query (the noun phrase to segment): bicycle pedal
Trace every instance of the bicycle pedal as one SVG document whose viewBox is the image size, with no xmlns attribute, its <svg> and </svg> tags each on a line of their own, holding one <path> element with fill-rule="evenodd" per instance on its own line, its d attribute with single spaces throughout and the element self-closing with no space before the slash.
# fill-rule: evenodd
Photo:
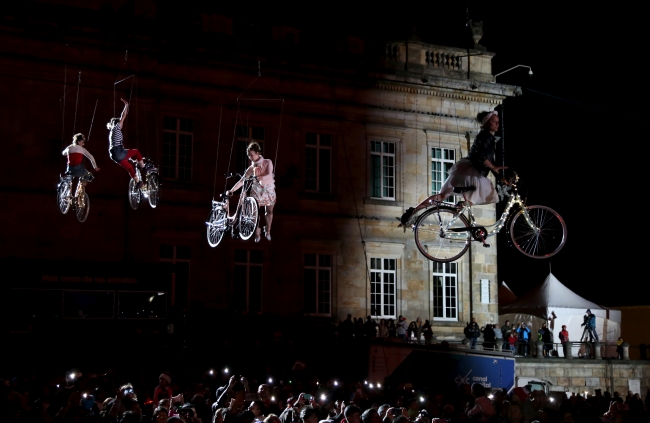
<svg viewBox="0 0 650 423">
<path fill-rule="evenodd" d="M 483 243 L 483 247 L 486 248 L 490 248 L 490 244 Z"/>
</svg>

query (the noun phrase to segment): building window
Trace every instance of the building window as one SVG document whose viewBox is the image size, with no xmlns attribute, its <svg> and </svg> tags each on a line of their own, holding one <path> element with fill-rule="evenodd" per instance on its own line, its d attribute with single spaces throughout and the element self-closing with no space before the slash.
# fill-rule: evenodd
<svg viewBox="0 0 650 423">
<path fill-rule="evenodd" d="M 255 250 L 235 250 L 234 278 L 234 305 L 236 310 L 242 312 L 257 313 L 261 313 L 262 309 L 262 285 L 263 263 L 263 252 Z"/>
<path fill-rule="evenodd" d="M 332 275 L 332 255 L 312 254 L 305 254 L 304 259 L 304 280 L 305 284 L 304 293 L 304 307 L 306 313 L 331 316 L 331 297 Z"/>
<path fill-rule="evenodd" d="M 164 117 L 164 124 L 163 141 L 162 176 L 165 178 L 175 179 L 183 181 L 189 181 L 192 177 L 192 162 L 193 142 L 194 122 L 190 119 L 184 119 L 169 117 Z"/>
<path fill-rule="evenodd" d="M 375 198 L 390 199 L 395 199 L 395 143 L 391 142 L 373 141 L 371 143 L 371 197 Z"/>
<path fill-rule="evenodd" d="M 236 160 L 236 168 L 239 173 L 243 175 L 245 171 L 250 165 L 250 160 L 247 155 L 247 147 L 253 141 L 259 144 L 263 154 L 264 152 L 265 129 L 261 127 L 257 127 L 238 125 L 236 129 L 236 150 L 235 154 Z"/>
<path fill-rule="evenodd" d="M 305 190 L 310 192 L 331 193 L 332 142 L 332 136 L 330 135 L 307 133 L 306 138 L 305 163 Z"/>
<path fill-rule="evenodd" d="M 183 309 L 189 308 L 190 261 L 190 256 L 191 250 L 189 246 L 160 245 L 160 261 L 166 266 L 171 277 L 172 284 L 171 289 L 171 305 Z"/>
<path fill-rule="evenodd" d="M 437 194 L 441 188 L 448 175 L 449 171 L 455 162 L 455 149 L 439 148 L 431 148 L 431 182 L 432 180 L 431 194 Z M 453 196 L 449 196 L 445 201 L 453 202 Z"/>
<path fill-rule="evenodd" d="M 395 318 L 396 302 L 396 259 L 378 258 L 371 258 L 370 280 L 371 282 L 371 316 L 379 318 Z"/>
<path fill-rule="evenodd" d="M 435 320 L 458 320 L 458 302 L 457 279 L 457 263 L 454 262 L 450 263 L 432 262 L 433 268 L 433 312 Z"/>
</svg>

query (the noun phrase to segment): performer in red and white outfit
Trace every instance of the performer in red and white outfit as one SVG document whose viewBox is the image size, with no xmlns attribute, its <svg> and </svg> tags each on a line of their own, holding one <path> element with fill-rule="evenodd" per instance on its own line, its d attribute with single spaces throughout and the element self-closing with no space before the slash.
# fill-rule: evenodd
<svg viewBox="0 0 650 423">
<path fill-rule="evenodd" d="M 258 143 L 252 141 L 247 148 L 247 154 L 252 163 L 245 172 L 244 178 L 251 175 L 257 176 L 257 181 L 254 182 L 251 188 L 251 196 L 256 199 L 260 208 L 265 207 L 265 219 L 266 225 L 264 229 L 266 239 L 271 241 L 271 226 L 273 218 L 273 210 L 276 200 L 276 196 L 274 180 L 274 169 L 272 161 L 261 156 L 261 149 Z M 226 194 L 230 195 L 239 189 L 243 184 L 243 177 Z M 258 219 L 258 226 L 256 229 L 255 242 L 259 242 L 261 237 L 261 230 Z"/>
<path fill-rule="evenodd" d="M 90 182 L 93 178 L 92 174 L 86 169 L 83 163 L 84 157 L 89 159 L 94 170 L 99 172 L 99 169 L 93 156 L 84 148 L 85 142 L 85 138 L 83 134 L 79 133 L 73 136 L 72 144 L 66 147 L 61 154 L 67 156 L 67 168 L 66 173 L 74 177 L 79 177 L 85 182 Z"/>
<path fill-rule="evenodd" d="M 124 108 L 121 114 L 120 118 L 112 118 L 107 125 L 107 129 L 109 129 L 109 154 L 111 159 L 125 169 L 136 183 L 139 189 L 142 185 L 142 181 L 140 181 L 133 167 L 129 161 L 129 158 L 134 158 L 138 163 L 141 169 L 146 167 L 142 156 L 137 149 L 125 149 L 123 145 L 123 136 L 122 129 L 129 110 L 129 105 L 127 101 L 121 98 L 120 100 L 125 104 Z"/>
</svg>

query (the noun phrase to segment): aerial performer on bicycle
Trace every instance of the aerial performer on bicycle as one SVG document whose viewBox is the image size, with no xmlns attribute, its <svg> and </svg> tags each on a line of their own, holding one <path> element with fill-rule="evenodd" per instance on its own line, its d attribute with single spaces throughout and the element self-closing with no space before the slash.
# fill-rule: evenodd
<svg viewBox="0 0 650 423">
<path fill-rule="evenodd" d="M 74 177 L 78 177 L 85 184 L 93 180 L 93 175 L 85 167 L 83 163 L 84 157 L 88 158 L 92 166 L 95 171 L 100 171 L 93 156 L 84 148 L 85 142 L 85 138 L 83 134 L 79 133 L 73 136 L 73 139 L 71 144 L 63 150 L 62 155 L 67 156 L 67 166 L 66 173 Z"/>
<path fill-rule="evenodd" d="M 503 183 L 507 183 L 498 172 L 508 167 L 495 165 L 496 139 L 495 134 L 499 127 L 499 117 L 496 111 L 478 113 L 476 120 L 481 124 L 481 130 L 475 139 L 468 156 L 455 163 L 450 170 L 448 177 L 442 186 L 439 193 L 429 197 L 415 207 L 410 207 L 400 218 L 401 226 L 406 227 L 414 214 L 438 201 L 443 201 L 452 194 L 454 187 L 465 187 L 474 186 L 474 190 L 466 192 L 465 196 L 471 205 L 489 204 L 498 202 L 498 195 L 492 183 L 487 177 L 490 172 Z"/>
<path fill-rule="evenodd" d="M 276 200 L 276 196 L 274 180 L 274 169 L 272 161 L 264 158 L 261 154 L 261 149 L 258 143 L 252 141 L 247 148 L 247 153 L 252 165 L 248 167 L 242 179 L 235 184 L 226 194 L 231 195 L 243 185 L 243 179 L 248 176 L 254 175 L 258 178 L 253 184 L 251 188 L 251 195 L 257 202 L 260 208 L 265 206 L 265 221 L 264 234 L 267 240 L 271 241 L 271 226 L 273 218 L 273 210 Z M 259 242 L 261 237 L 261 229 L 258 222 L 258 226 L 255 232 L 255 242 Z"/>
<path fill-rule="evenodd" d="M 138 189 L 142 187 L 142 181 L 140 181 L 132 165 L 129 161 L 129 158 L 135 158 L 141 168 L 145 169 L 145 164 L 142 156 L 137 149 L 125 149 L 123 145 L 123 136 L 122 129 L 128 113 L 129 103 L 121 98 L 120 100 L 125 104 L 124 108 L 121 114 L 120 118 L 113 117 L 106 126 L 109 131 L 109 154 L 111 159 L 125 169 L 136 183 Z"/>
</svg>

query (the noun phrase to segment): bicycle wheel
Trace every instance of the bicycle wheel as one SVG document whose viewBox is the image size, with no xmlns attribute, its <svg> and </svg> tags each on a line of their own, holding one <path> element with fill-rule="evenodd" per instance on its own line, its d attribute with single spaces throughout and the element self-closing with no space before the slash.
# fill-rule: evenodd
<svg viewBox="0 0 650 423">
<path fill-rule="evenodd" d="M 66 180 L 62 180 L 59 185 L 57 189 L 57 203 L 58 207 L 62 214 L 66 214 L 70 209 L 71 203 L 68 197 L 69 197 L 71 187 L 71 183 Z"/>
<path fill-rule="evenodd" d="M 76 216 L 78 221 L 83 223 L 87 219 L 89 212 L 89 198 L 88 194 L 84 192 L 82 197 L 76 198 L 76 203 L 75 210 Z"/>
<path fill-rule="evenodd" d="M 416 245 L 422 254 L 430 260 L 440 262 L 449 262 L 457 260 L 469 249 L 470 237 L 469 231 L 453 232 L 449 229 L 461 229 L 470 226 L 466 217 L 462 214 L 458 214 L 456 209 L 448 207 L 442 207 L 438 208 L 432 208 L 421 215 L 416 222 L 414 233 Z"/>
<path fill-rule="evenodd" d="M 253 197 L 246 197 L 243 204 L 240 212 L 238 228 L 240 237 L 244 240 L 248 240 L 254 233 L 258 223 L 259 213 L 257 202 Z"/>
<path fill-rule="evenodd" d="M 207 222 L 207 238 L 208 242 L 211 247 L 215 247 L 219 244 L 222 239 L 227 227 L 226 222 L 227 217 L 224 210 L 220 209 L 221 210 L 212 210 L 210 217 L 209 222 Z"/>
<path fill-rule="evenodd" d="M 157 174 L 153 173 L 148 176 L 148 200 L 151 207 L 154 208 L 159 204 L 160 198 L 160 187 L 159 178 Z"/>
<path fill-rule="evenodd" d="M 567 235 L 567 231 L 565 223 L 562 217 L 556 212 L 550 208 L 545 206 L 530 206 L 525 209 L 521 209 L 518 213 L 514 215 L 510 227 L 510 234 L 512 242 L 519 251 L 525 255 L 532 258 L 546 258 L 551 257 L 558 253 L 563 247 L 566 241 Z M 526 218 L 525 210 L 531 222 L 538 229 L 533 229 Z"/>
<path fill-rule="evenodd" d="M 140 203 L 141 199 L 141 194 L 140 189 L 136 188 L 136 183 L 134 179 L 131 179 L 129 183 L 129 202 L 132 209 L 135 210 L 137 209 Z"/>
</svg>

